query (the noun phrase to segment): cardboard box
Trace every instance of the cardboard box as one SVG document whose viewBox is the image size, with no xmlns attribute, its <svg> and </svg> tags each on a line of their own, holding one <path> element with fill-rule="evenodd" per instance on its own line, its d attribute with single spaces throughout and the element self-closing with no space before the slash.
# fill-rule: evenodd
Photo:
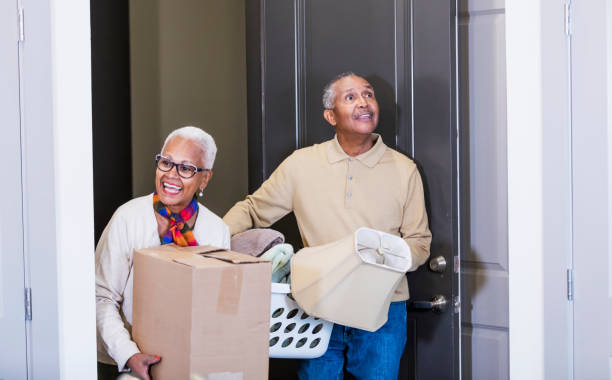
<svg viewBox="0 0 612 380">
<path fill-rule="evenodd" d="M 251 256 L 212 247 L 177 247 L 172 244 L 158 247 L 136 250 L 134 255 L 133 308 L 133 325 L 132 336 L 142 352 L 162 356 L 162 361 L 152 367 L 151 373 L 154 380 L 190 379 L 195 380 L 219 380 L 268 379 L 271 263 Z"/>
</svg>

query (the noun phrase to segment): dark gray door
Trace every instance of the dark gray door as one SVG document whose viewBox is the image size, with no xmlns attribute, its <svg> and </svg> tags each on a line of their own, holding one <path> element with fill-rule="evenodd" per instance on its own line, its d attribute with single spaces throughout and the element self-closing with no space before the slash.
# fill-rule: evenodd
<svg viewBox="0 0 612 380">
<path fill-rule="evenodd" d="M 433 233 L 432 258 L 441 257 L 448 263 L 443 273 L 431 272 L 427 264 L 409 276 L 412 301 L 426 301 L 409 306 L 408 341 L 402 362 L 400 379 L 459 379 L 459 309 L 453 306 L 459 294 L 457 269 L 459 245 L 459 190 L 462 183 L 458 170 L 460 157 L 456 110 L 456 2 L 452 0 L 308 0 L 254 0 L 246 2 L 247 44 L 249 149 L 249 188 L 253 192 L 293 150 L 329 139 L 335 131 L 322 118 L 321 92 L 325 82 L 340 72 L 353 71 L 366 77 L 375 87 L 381 110 L 378 130 L 386 144 L 412 157 L 419 165 L 424 182 L 431 229 Z M 274 360 L 271 366 L 270 379 L 288 379 L 294 365 L 289 360 Z M 292 216 L 288 216 L 277 225 L 294 245 L 299 245 L 299 236 Z M 438 295 L 445 297 L 448 307 L 442 312 L 415 308 L 428 306 L 427 301 Z"/>
</svg>

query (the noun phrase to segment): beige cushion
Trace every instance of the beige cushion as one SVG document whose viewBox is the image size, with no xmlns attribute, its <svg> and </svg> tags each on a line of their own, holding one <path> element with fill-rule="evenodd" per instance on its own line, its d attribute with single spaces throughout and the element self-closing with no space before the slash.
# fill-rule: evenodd
<svg viewBox="0 0 612 380">
<path fill-rule="evenodd" d="M 395 288 L 412 264 L 412 256 L 409 247 L 405 241 L 397 236 L 363 227 L 348 236 L 330 244 L 301 249 L 291 260 L 291 292 L 299 306 L 308 314 L 347 326 L 373 331 L 377 330 L 386 322 L 389 305 Z"/>
</svg>

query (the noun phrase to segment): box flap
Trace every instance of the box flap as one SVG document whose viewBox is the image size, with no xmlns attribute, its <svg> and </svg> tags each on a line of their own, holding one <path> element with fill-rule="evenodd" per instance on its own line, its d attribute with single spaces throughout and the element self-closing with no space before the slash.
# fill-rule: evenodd
<svg viewBox="0 0 612 380">
<path fill-rule="evenodd" d="M 208 259 L 203 257 L 199 255 L 190 254 L 186 256 L 181 256 L 173 257 L 170 261 L 180 264 L 195 268 L 210 267 L 208 268 L 227 266 L 227 263 L 216 260 Z"/>
<path fill-rule="evenodd" d="M 267 262 L 267 261 L 256 257 L 212 246 L 200 246 L 180 247 L 173 244 L 168 244 L 160 246 L 136 250 L 141 254 L 172 262 L 174 262 L 193 267 L 206 267 L 221 266 L 229 264 L 237 264 L 258 263 Z"/>
<path fill-rule="evenodd" d="M 259 258 L 244 254 L 232 251 L 229 251 L 218 249 L 205 252 L 200 254 L 201 256 L 220 260 L 234 264 L 257 263 L 264 262 L 265 260 Z"/>
</svg>

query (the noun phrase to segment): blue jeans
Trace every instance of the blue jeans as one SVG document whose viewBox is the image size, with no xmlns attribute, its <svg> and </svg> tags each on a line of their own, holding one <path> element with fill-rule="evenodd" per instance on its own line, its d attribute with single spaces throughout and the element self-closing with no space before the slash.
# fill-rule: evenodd
<svg viewBox="0 0 612 380">
<path fill-rule="evenodd" d="M 359 380 L 396 380 L 398 376 L 400 360 L 406 343 L 407 330 L 406 313 L 406 302 L 394 302 L 390 305 L 387 321 L 381 328 L 374 332 L 334 324 L 328 348 L 325 354 L 318 358 L 300 361 L 298 372 L 299 380 L 323 380 L 344 379 L 344 367 L 346 363 L 346 370 Z"/>
</svg>

